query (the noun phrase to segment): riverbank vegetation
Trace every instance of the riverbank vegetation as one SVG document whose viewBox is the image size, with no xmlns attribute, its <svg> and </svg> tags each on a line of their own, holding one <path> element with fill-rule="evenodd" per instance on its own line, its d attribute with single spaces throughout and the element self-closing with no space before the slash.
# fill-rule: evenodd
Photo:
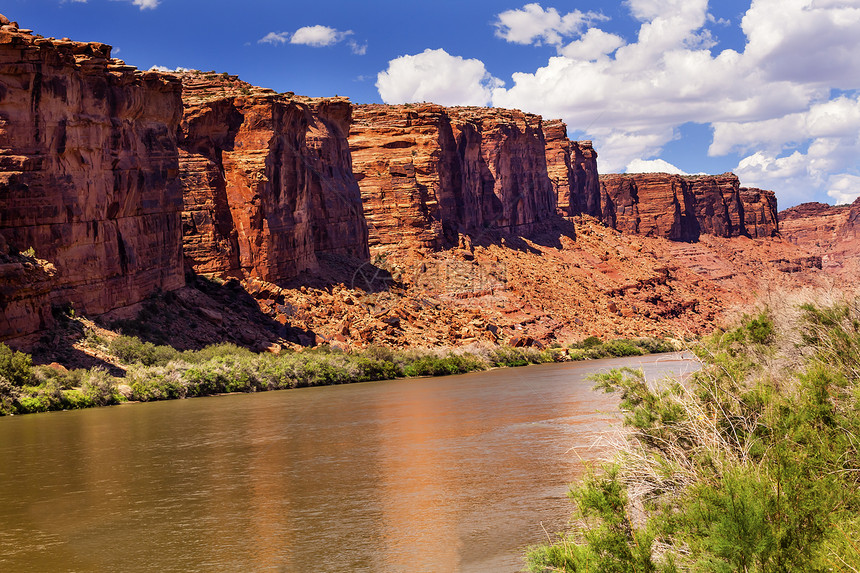
<svg viewBox="0 0 860 573">
<path fill-rule="evenodd" d="M 152 344 L 131 336 L 118 336 L 109 340 L 90 331 L 87 344 L 112 357 L 125 376 L 113 377 L 103 368 L 68 370 L 55 366 L 33 366 L 31 357 L 0 344 L 0 415 L 17 414 L 108 405 L 129 401 L 147 401 L 183 398 L 234 392 L 249 392 L 400 378 L 459 374 L 493 368 L 616 356 L 627 356 L 675 350 L 675 345 L 660 339 L 649 338 L 602 341 L 593 336 L 567 348 L 558 346 L 546 349 L 498 346 L 461 349 L 416 349 L 398 350 L 381 347 L 345 352 L 325 346 L 276 354 L 258 353 L 230 344 L 219 344 L 195 351 L 180 351 L 168 346 Z"/>
<path fill-rule="evenodd" d="M 685 383 L 646 381 L 640 371 L 624 369 L 597 376 L 597 388 L 620 395 L 626 430 L 624 447 L 614 463 L 593 471 L 569 493 L 577 509 L 572 529 L 549 544 L 532 549 L 526 558 L 531 571 L 604 572 L 792 572 L 860 572 L 860 301 L 822 306 L 803 304 L 779 312 L 768 310 L 746 318 L 735 328 L 716 332 L 696 348 L 704 368 Z"/>
</svg>

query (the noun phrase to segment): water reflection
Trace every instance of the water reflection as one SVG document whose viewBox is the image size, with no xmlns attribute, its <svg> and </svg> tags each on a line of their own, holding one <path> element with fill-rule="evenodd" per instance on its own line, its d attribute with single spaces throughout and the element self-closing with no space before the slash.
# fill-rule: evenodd
<svg viewBox="0 0 860 573">
<path fill-rule="evenodd" d="M 651 378 L 662 372 L 690 369 L 690 362 L 659 358 L 530 367 L 439 379 L 387 382 L 191 400 L 0 419 L 0 570 L 17 571 L 420 571 L 517 571 L 523 547 L 564 526 L 571 509 L 565 501 L 566 485 L 582 471 L 581 459 L 594 459 L 604 452 L 587 448 L 611 428 L 614 398 L 592 392 L 585 376 L 597 369 L 642 362 Z"/>
</svg>

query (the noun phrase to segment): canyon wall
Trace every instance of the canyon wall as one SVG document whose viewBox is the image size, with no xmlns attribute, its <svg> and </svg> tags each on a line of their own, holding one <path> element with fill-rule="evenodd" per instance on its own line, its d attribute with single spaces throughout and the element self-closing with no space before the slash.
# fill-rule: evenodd
<svg viewBox="0 0 860 573">
<path fill-rule="evenodd" d="M 333 253 L 368 259 L 367 233 L 358 186 L 353 175 L 347 136 L 351 119 L 351 105 L 346 98 L 305 98 L 254 87 L 231 76 L 191 72 L 182 74 L 184 113 L 180 137 L 180 171 L 184 191 L 183 238 L 186 261 L 198 272 L 277 282 L 290 279 L 305 271 L 317 269 L 319 253 Z"/>
<path fill-rule="evenodd" d="M 755 238 L 775 236 L 779 231 L 776 208 L 776 199 L 773 192 L 756 189 L 741 188 L 738 179 L 734 174 L 685 176 L 663 173 L 633 173 L 600 175 L 601 201 L 600 218 L 608 225 L 622 232 L 665 238 L 681 241 L 695 241 L 702 233 L 722 237 L 746 236 Z"/>
<path fill-rule="evenodd" d="M 34 332 L 51 320 L 46 304 L 71 305 L 79 311 L 96 314 L 135 303 L 160 290 L 171 290 L 184 285 L 180 230 L 181 190 L 179 185 L 176 132 L 182 110 L 179 81 L 153 72 L 141 72 L 110 57 L 110 45 L 41 38 L 0 16 L 0 235 L 12 253 L 33 249 L 37 258 L 52 262 L 56 270 L 37 278 L 29 300 L 21 289 L 0 298 L 0 309 L 9 323 L 0 327 L 0 338 Z M 23 262 L 8 261 L 7 273 Z M 14 284 L 14 277 L 4 276 L 4 285 Z M 30 308 L 27 312 L 14 311 L 10 306 L 14 300 L 15 308 Z"/>
<path fill-rule="evenodd" d="M 566 218 L 580 214 L 600 216 L 600 186 L 597 168 L 597 155 L 591 141 L 572 141 L 568 139 L 566 125 L 560 120 L 543 121 L 543 130 L 546 143 L 546 157 L 548 174 L 555 190 L 558 213 Z"/>
<path fill-rule="evenodd" d="M 439 248 L 456 240 L 458 233 L 472 234 L 491 229 L 525 234 L 556 213 L 557 196 L 548 174 L 546 142 L 540 117 L 515 110 L 469 107 L 447 108 L 433 104 L 401 105 L 359 105 L 354 107 L 353 122 L 349 138 L 355 176 L 360 187 L 369 229 L 369 244 L 404 247 Z"/>
<path fill-rule="evenodd" d="M 860 269 L 860 199 L 856 199 L 851 205 L 840 205 L 834 206 L 821 203 L 805 203 L 785 210 L 779 213 L 781 235 L 788 241 L 821 258 L 823 268 L 837 275 L 843 275 L 855 283 Z"/>
</svg>

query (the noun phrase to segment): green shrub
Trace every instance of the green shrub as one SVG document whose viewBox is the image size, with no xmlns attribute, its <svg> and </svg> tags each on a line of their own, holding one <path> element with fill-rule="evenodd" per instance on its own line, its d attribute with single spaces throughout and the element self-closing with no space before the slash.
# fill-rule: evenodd
<svg viewBox="0 0 860 573">
<path fill-rule="evenodd" d="M 77 389 L 62 390 L 62 397 L 61 401 L 63 409 L 80 409 L 92 407 L 96 405 L 90 396 L 85 395 Z"/>
<path fill-rule="evenodd" d="M 484 365 L 477 357 L 465 355 L 458 355 L 450 353 L 445 356 L 424 355 L 417 358 L 406 364 L 404 368 L 404 373 L 408 376 L 412 377 L 419 376 L 439 376 L 465 373 L 484 369 Z"/>
<path fill-rule="evenodd" d="M 17 404 L 19 392 L 18 388 L 16 387 L 4 377 L 0 374 L 0 415 L 9 415 L 17 413 Z"/>
<path fill-rule="evenodd" d="M 405 375 L 402 366 L 390 360 L 376 359 L 363 353 L 350 358 L 360 373 L 359 380 L 363 381 L 386 380 L 394 379 Z"/>
<path fill-rule="evenodd" d="M 661 353 L 674 352 L 678 350 L 675 345 L 668 341 L 663 339 L 651 337 L 646 337 L 633 340 L 630 342 L 648 353 Z"/>
<path fill-rule="evenodd" d="M 17 411 L 20 413 L 30 413 L 47 412 L 49 409 L 50 403 L 47 397 L 40 395 L 29 395 L 19 398 Z"/>
<path fill-rule="evenodd" d="M 803 306 L 800 322 L 787 327 L 804 333 L 800 348 L 779 330 L 770 312 L 745 317 L 739 325 L 707 338 L 697 352 L 704 360 L 703 369 L 684 383 L 647 384 L 640 371 L 622 369 L 596 376 L 597 388 L 620 394 L 625 425 L 630 429 L 627 446 L 619 455 L 619 463 L 600 475 L 591 475 L 572 493 L 581 517 L 578 528 L 558 541 L 532 550 L 527 558 L 532 571 L 746 571 L 750 573 L 849 571 L 860 569 L 860 461 L 860 370 L 860 317 L 856 306 L 815 307 Z M 634 526 L 630 508 L 637 507 L 645 514 Z"/>
<path fill-rule="evenodd" d="M 235 345 L 231 343 L 218 343 L 220 344 L 211 345 L 196 351 L 186 351 L 182 352 L 180 357 L 183 361 L 197 364 L 209 361 L 215 358 L 222 357 L 233 356 L 249 358 L 256 356 L 256 354 L 249 350 Z"/>
<path fill-rule="evenodd" d="M 570 348 L 587 350 L 594 348 L 603 344 L 601 340 L 597 337 L 593 336 L 589 336 L 581 341 L 570 345 Z"/>
<path fill-rule="evenodd" d="M 124 336 L 119 336 L 110 343 L 109 347 L 109 351 L 119 359 L 128 364 L 140 363 L 146 366 L 161 365 L 165 365 L 170 361 L 178 358 L 179 352 L 169 346 L 159 345 L 158 347 L 150 342 L 143 342 L 138 337 Z"/>
<path fill-rule="evenodd" d="M 30 356 L 18 351 L 14 351 L 4 344 L 0 343 L 0 377 L 5 378 L 12 386 L 23 386 L 31 382 L 32 374 L 32 360 Z"/>
<path fill-rule="evenodd" d="M 609 356 L 617 357 L 636 356 L 644 354 L 646 352 L 641 348 L 636 346 L 628 340 L 622 339 L 617 339 L 606 342 L 603 346 L 606 352 Z"/>
<path fill-rule="evenodd" d="M 116 381 L 106 370 L 96 367 L 90 370 L 84 377 L 81 384 L 81 392 L 94 406 L 104 406 L 118 403 L 123 400 L 116 387 Z"/>
<path fill-rule="evenodd" d="M 165 376 L 164 373 L 148 371 L 141 371 L 131 378 L 132 399 L 144 402 L 179 398 L 184 397 L 183 388 L 178 378 L 173 376 Z"/>
</svg>

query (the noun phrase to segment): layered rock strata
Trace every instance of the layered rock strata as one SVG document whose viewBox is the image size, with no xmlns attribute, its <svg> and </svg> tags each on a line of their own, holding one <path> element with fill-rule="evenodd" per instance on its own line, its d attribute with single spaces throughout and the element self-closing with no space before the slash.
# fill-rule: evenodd
<svg viewBox="0 0 860 573">
<path fill-rule="evenodd" d="M 43 38 L 0 16 L 0 234 L 13 252 L 29 250 L 57 267 L 47 302 L 42 291 L 30 312 L 16 315 L 15 324 L 3 325 L 2 336 L 32 332 L 43 326 L 49 314 L 40 309 L 43 303 L 68 304 L 91 315 L 138 302 L 156 291 L 176 289 L 184 284 L 180 229 L 181 191 L 179 186 L 176 133 L 181 113 L 180 82 L 153 72 L 142 72 L 110 57 L 110 45 Z"/>
<path fill-rule="evenodd" d="M 350 138 L 354 172 L 360 186 L 372 246 L 440 248 L 461 234 L 472 234 L 491 229 L 524 234 L 556 213 L 556 194 L 547 171 L 546 145 L 540 117 L 520 111 L 469 107 L 447 108 L 433 104 L 407 105 L 378 105 L 355 106 Z"/>
<path fill-rule="evenodd" d="M 182 74 L 184 112 L 179 143 L 181 176 L 184 191 L 183 236 L 185 257 L 195 271 L 276 282 L 295 278 L 300 272 L 318 269 L 318 253 L 331 253 L 368 258 L 367 235 L 359 189 L 352 171 L 347 135 L 351 119 L 351 105 L 346 98 L 306 98 L 255 87 L 232 76 L 191 72 Z"/>
<path fill-rule="evenodd" d="M 568 139 L 566 125 L 560 120 L 543 121 L 543 129 L 546 145 L 547 170 L 556 194 L 558 213 L 566 218 L 580 214 L 600 216 L 600 186 L 597 168 L 597 155 L 591 141 L 572 141 Z"/>
<path fill-rule="evenodd" d="M 775 194 L 770 191 L 742 188 L 735 174 L 685 176 L 663 173 L 637 173 L 633 174 L 612 174 L 600 176 L 601 198 L 600 218 L 608 225 L 622 232 L 665 238 L 681 241 L 696 241 L 701 234 L 728 237 L 748 236 L 754 238 L 775 236 L 778 232 Z"/>
<path fill-rule="evenodd" d="M 860 199 L 856 199 L 851 205 L 842 205 L 834 206 L 821 203 L 805 203 L 785 210 L 779 213 L 782 236 L 790 242 L 807 250 L 811 253 L 821 258 L 823 268 L 837 274 L 843 274 L 854 282 L 860 269 Z"/>
</svg>

